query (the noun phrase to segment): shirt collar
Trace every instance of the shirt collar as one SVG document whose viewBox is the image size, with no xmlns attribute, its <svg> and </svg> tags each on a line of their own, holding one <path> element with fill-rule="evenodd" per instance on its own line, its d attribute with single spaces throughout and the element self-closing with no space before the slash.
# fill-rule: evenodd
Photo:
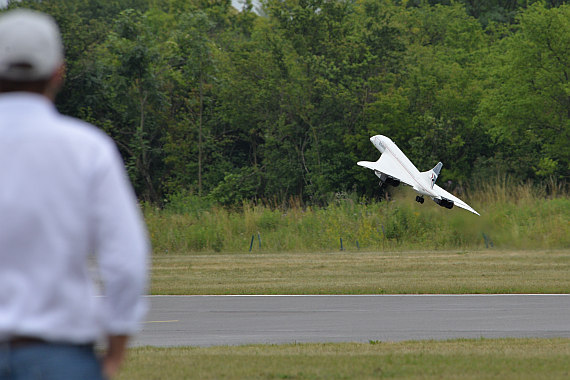
<svg viewBox="0 0 570 380">
<path fill-rule="evenodd" d="M 0 93 L 0 114 L 3 118 L 11 116 L 13 117 L 31 115 L 37 115 L 38 113 L 53 114 L 57 112 L 54 104 L 45 96 L 38 94 L 26 92 L 10 92 L 8 93 Z"/>
</svg>

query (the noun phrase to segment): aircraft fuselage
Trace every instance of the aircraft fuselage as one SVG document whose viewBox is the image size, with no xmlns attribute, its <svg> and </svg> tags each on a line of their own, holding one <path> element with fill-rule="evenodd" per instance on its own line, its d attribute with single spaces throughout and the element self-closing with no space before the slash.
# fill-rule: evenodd
<svg viewBox="0 0 570 380">
<path fill-rule="evenodd" d="M 390 138 L 382 135 L 375 135 L 370 138 L 370 140 L 375 147 L 383 154 L 386 150 L 400 163 L 404 170 L 408 172 L 415 182 L 413 188 L 415 191 L 423 196 L 427 196 L 433 199 L 437 197 L 437 194 L 431 190 L 431 179 L 424 178 L 416 167 Z"/>
</svg>

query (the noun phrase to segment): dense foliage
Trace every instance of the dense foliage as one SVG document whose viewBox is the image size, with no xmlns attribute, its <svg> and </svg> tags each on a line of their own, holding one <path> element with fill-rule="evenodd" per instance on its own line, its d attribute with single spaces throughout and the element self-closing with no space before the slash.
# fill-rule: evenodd
<svg viewBox="0 0 570 380">
<path fill-rule="evenodd" d="M 379 192 L 374 175 L 354 164 L 359 160 L 376 160 L 378 156 L 368 138 L 375 134 L 389 135 L 421 170 L 428 170 L 440 159 L 444 164 L 440 182 L 468 183 L 501 173 L 521 181 L 568 180 L 570 171 L 570 6 L 559 0 L 543 2 L 528 1 L 342 0 L 264 0 L 258 10 L 247 0 L 239 13 L 228 0 L 94 0 L 34 1 L 12 2 L 9 8 L 25 6 L 51 13 L 61 26 L 66 47 L 68 72 L 64 89 L 56 103 L 63 113 L 81 117 L 101 127 L 117 141 L 140 198 L 158 204 L 178 194 L 206 195 L 219 204 L 234 204 L 246 199 L 262 199 L 280 202 L 293 197 L 315 204 L 324 203 L 329 193 L 351 191 L 370 196 Z"/>
</svg>

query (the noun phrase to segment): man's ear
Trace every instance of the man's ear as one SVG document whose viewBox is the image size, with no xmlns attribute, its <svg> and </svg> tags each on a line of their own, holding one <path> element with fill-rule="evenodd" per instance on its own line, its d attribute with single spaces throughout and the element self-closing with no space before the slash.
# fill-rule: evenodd
<svg viewBox="0 0 570 380">
<path fill-rule="evenodd" d="M 65 63 L 62 63 L 56 70 L 52 75 L 46 88 L 43 94 L 51 100 L 51 101 L 55 101 L 55 97 L 62 87 L 64 82 L 65 75 L 66 69 Z"/>
</svg>

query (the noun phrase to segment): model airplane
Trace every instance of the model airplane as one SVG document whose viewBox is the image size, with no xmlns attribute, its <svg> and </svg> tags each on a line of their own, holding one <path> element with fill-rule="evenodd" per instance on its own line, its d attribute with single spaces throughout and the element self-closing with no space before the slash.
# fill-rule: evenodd
<svg viewBox="0 0 570 380">
<path fill-rule="evenodd" d="M 358 165 L 374 170 L 375 174 L 380 178 L 380 185 L 386 184 L 394 186 L 398 186 L 401 182 L 410 186 L 421 195 L 416 196 L 416 201 L 420 203 L 424 203 L 424 196 L 430 197 L 434 202 L 443 207 L 450 209 L 455 205 L 478 215 L 481 215 L 464 202 L 450 193 L 435 184 L 435 183 L 443 165 L 440 161 L 432 170 L 421 173 L 391 139 L 382 135 L 377 135 L 370 138 L 370 140 L 376 148 L 380 151 L 381 155 L 377 162 L 359 161 Z"/>
</svg>

